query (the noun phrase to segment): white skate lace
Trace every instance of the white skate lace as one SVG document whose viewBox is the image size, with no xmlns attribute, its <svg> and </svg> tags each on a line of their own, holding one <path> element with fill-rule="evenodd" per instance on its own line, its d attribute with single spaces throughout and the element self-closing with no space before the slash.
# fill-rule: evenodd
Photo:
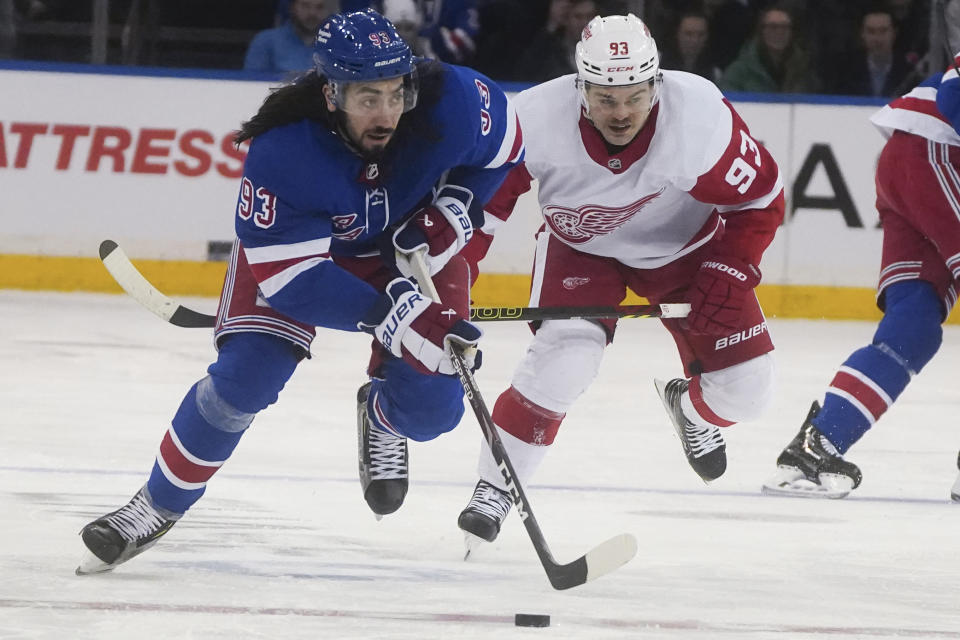
<svg viewBox="0 0 960 640">
<path fill-rule="evenodd" d="M 106 517 L 106 522 L 112 526 L 127 542 L 134 542 L 139 539 L 149 536 L 159 529 L 167 521 L 159 515 L 147 501 L 142 493 L 138 493 L 129 503 L 116 512 Z"/>
<path fill-rule="evenodd" d="M 833 444 L 825 436 L 821 434 L 819 438 L 819 442 L 821 447 L 830 455 L 839 458 L 843 457 Z"/>
<path fill-rule="evenodd" d="M 504 520 L 512 504 L 511 497 L 485 481 L 480 481 L 467 507 L 467 510 L 474 511 L 500 522 Z"/>
<path fill-rule="evenodd" d="M 405 439 L 391 435 L 371 425 L 368 434 L 368 442 L 370 461 L 370 476 L 372 480 L 407 479 L 407 466 L 405 462 Z"/>
<path fill-rule="evenodd" d="M 721 433 L 718 427 L 710 425 L 706 426 L 697 425 L 688 421 L 684 428 L 684 436 L 690 451 L 694 457 L 700 457 L 715 450 L 724 445 L 724 441 Z"/>
</svg>

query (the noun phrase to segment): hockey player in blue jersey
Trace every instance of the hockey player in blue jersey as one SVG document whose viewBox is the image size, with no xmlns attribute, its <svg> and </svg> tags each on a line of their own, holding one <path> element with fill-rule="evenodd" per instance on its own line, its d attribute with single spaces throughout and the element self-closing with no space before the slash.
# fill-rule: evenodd
<svg viewBox="0 0 960 640">
<path fill-rule="evenodd" d="M 807 497 L 843 498 L 861 483 L 861 470 L 842 456 L 875 424 L 938 351 L 942 340 L 942 325 L 955 304 L 960 290 L 960 76 L 957 71 L 960 55 L 948 72 L 931 76 L 907 94 L 892 101 L 870 119 L 888 139 L 878 160 L 876 174 L 877 204 L 884 235 L 877 301 L 884 314 L 870 344 L 853 352 L 840 367 L 826 391 L 822 407 L 815 400 L 799 432 L 777 458 L 778 471 L 762 486 L 765 493 Z M 951 491 L 952 498 L 960 502 L 960 477 Z"/>
<path fill-rule="evenodd" d="M 507 97 L 486 78 L 468 69 L 414 58 L 390 22 L 371 10 L 329 17 L 318 30 L 314 71 L 271 94 L 258 112 L 238 133 L 238 141 L 251 140 L 239 191 L 235 222 L 237 237 L 224 284 L 215 332 L 218 355 L 205 377 L 190 388 L 164 436 L 148 481 L 128 504 L 86 525 L 80 534 L 89 552 L 76 572 L 83 574 L 109 570 L 155 544 L 204 493 L 207 481 L 229 457 L 257 413 L 273 403 L 300 361 L 308 355 L 316 327 L 368 332 L 374 336 L 367 381 L 358 392 L 359 469 L 364 498 L 378 518 L 400 508 L 407 490 L 407 438 L 424 442 L 454 428 L 463 414 L 463 392 L 449 362 L 450 344 L 476 345 L 481 332 L 468 321 L 471 266 L 460 253 L 483 220 L 483 205 L 523 153 L 522 136 Z M 403 273 L 403 255 L 422 250 L 444 304 L 433 303 Z"/>
</svg>

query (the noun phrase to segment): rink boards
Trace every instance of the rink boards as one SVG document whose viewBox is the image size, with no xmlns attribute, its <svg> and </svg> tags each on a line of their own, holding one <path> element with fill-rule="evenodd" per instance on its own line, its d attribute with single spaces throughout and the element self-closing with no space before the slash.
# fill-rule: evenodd
<svg viewBox="0 0 960 640">
<path fill-rule="evenodd" d="M 4 200 L 3 226 L 0 230 L 0 288 L 118 291 L 95 257 L 99 242 L 108 237 L 120 243 L 161 290 L 178 295 L 217 295 L 225 268 L 223 253 L 234 235 L 232 215 L 244 154 L 230 143 L 234 128 L 256 111 L 274 81 L 250 80 L 238 73 L 171 75 L 169 71 L 138 70 L 138 76 L 123 68 L 58 67 L 8 63 L 0 67 L 0 174 Z M 874 206 L 873 172 L 883 139 L 867 120 L 879 104 L 805 96 L 733 96 L 732 101 L 758 139 L 766 144 L 780 165 L 786 187 L 787 219 L 763 260 L 764 283 L 759 292 L 768 315 L 787 317 L 877 318 L 873 302 L 882 239 Z M 473 293 L 477 305 L 526 303 L 534 232 L 541 222 L 533 191 L 520 200 L 511 220 L 500 230 Z"/>
</svg>

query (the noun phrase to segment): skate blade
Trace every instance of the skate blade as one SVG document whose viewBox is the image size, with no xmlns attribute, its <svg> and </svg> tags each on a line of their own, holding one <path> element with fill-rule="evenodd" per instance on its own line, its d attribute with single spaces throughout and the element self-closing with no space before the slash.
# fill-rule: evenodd
<svg viewBox="0 0 960 640">
<path fill-rule="evenodd" d="M 88 575 L 93 575 L 108 572 L 114 569 L 115 565 L 111 565 L 104 562 L 88 550 L 75 570 L 75 574 L 79 576 Z"/>
<path fill-rule="evenodd" d="M 960 477 L 958 477 L 951 489 L 951 501 L 960 503 Z"/>
<path fill-rule="evenodd" d="M 464 561 L 466 561 L 470 558 L 474 551 L 482 547 L 486 542 L 485 540 L 471 533 L 464 531 L 464 542 L 465 548 Z"/>
<path fill-rule="evenodd" d="M 796 467 L 778 467 L 777 472 L 761 486 L 761 492 L 766 495 L 806 498 L 840 499 L 848 495 L 853 489 L 853 481 L 849 477 L 832 474 L 819 474 L 820 484 L 811 481 Z"/>
</svg>

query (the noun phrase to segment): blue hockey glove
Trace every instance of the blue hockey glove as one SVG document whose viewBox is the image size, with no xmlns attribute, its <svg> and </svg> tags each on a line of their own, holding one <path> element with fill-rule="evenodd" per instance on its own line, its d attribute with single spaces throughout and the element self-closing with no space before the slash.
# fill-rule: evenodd
<svg viewBox="0 0 960 640">
<path fill-rule="evenodd" d="M 453 375 L 455 371 L 451 362 L 451 342 L 463 347 L 476 345 L 483 332 L 478 327 L 461 316 L 453 309 L 432 301 L 418 290 L 414 282 L 406 278 L 396 278 L 389 283 L 385 292 L 358 324 L 359 329 L 372 333 L 381 344 L 395 356 L 403 359 L 423 373 Z M 473 350 L 468 350 L 464 354 L 468 367 L 474 368 Z"/>
<path fill-rule="evenodd" d="M 393 243 L 398 254 L 408 255 L 426 249 L 425 260 L 431 276 L 439 272 L 451 257 L 463 249 L 473 236 L 473 226 L 466 206 L 461 200 L 448 196 L 441 196 L 432 204 L 421 209 L 403 223 L 393 236 Z M 398 266 L 403 274 L 408 277 L 414 275 L 405 267 L 406 260 L 397 260 Z"/>
</svg>

